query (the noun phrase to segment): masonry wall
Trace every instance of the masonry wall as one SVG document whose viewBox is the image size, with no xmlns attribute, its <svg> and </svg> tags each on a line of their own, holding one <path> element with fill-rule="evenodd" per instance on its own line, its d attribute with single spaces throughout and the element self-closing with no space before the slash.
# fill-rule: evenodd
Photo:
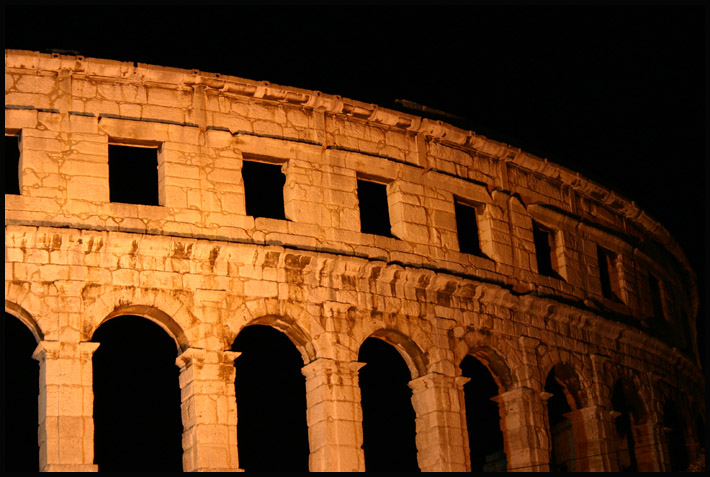
<svg viewBox="0 0 710 477">
<path fill-rule="evenodd" d="M 631 202 L 563 168 L 487 138 L 434 121 L 335 96 L 215 74 L 112 61 L 7 50 L 5 59 L 5 132 L 20 137 L 20 195 L 5 194 L 5 309 L 27 324 L 38 339 L 37 359 L 41 361 L 40 434 L 60 437 L 43 440 L 42 470 L 94 470 L 91 377 L 92 333 L 107 319 L 126 314 L 143 316 L 160 324 L 177 342 L 184 410 L 208 404 L 195 389 L 205 385 L 227 399 L 233 396 L 233 374 L 209 371 L 231 365 L 230 345 L 245 325 L 265 323 L 287 333 L 303 356 L 308 393 L 311 470 L 364 470 L 360 423 L 348 409 L 360 407 L 357 379 L 359 345 L 371 335 L 394 344 L 410 367 L 421 470 L 467 470 L 465 419 L 451 419 L 463 413 L 460 362 L 469 353 L 482 359 L 496 379 L 509 470 L 548 470 L 550 436 L 543 417 L 545 378 L 560 362 L 573 369 L 581 386 L 572 420 L 576 442 L 608 456 L 614 445 L 611 391 L 617 379 L 632 383 L 645 405 L 644 422 L 637 422 L 639 438 L 650 442 L 641 463 L 650 471 L 668 467 L 661 430 L 663 404 L 670 399 L 682 402 L 687 423 L 695 422 L 690 409 L 704 409 L 704 380 L 698 365 L 694 325 L 698 299 L 694 276 L 680 248 L 665 230 Z M 109 202 L 108 144 L 157 147 L 159 206 Z M 238 470 L 234 399 L 230 400 L 230 414 L 214 420 L 185 422 L 184 470 Z M 285 176 L 283 220 L 246 216 L 242 163 L 245 159 L 279 164 Z M 393 238 L 361 233 L 356 179 L 364 177 L 386 183 Z M 477 205 L 482 256 L 459 252 L 454 204 L 457 199 Z M 551 230 L 557 277 L 539 274 L 532 222 Z M 603 296 L 596 246 L 612 251 L 621 294 L 618 300 Z M 654 317 L 647 274 L 659 279 L 664 315 Z M 79 404 L 70 409 L 41 408 L 52 391 Z M 588 458 L 580 464 L 582 470 L 616 470 L 611 458 Z M 206 427 L 225 437 L 209 443 L 194 437 Z M 695 453 L 697 430 L 690 430 L 687 445 Z M 353 437 L 339 442 L 324 438 L 332 435 Z M 345 432 L 322 432 L 333 426 Z"/>
</svg>

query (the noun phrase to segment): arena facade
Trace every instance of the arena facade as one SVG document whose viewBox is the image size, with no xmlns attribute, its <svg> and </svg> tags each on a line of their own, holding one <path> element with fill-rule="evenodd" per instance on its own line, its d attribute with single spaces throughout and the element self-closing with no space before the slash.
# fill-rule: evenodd
<svg viewBox="0 0 710 477">
<path fill-rule="evenodd" d="M 561 166 L 447 123 L 327 94 L 217 74 L 69 55 L 5 50 L 5 151 L 16 149 L 17 183 L 5 186 L 5 319 L 22 321 L 37 343 L 32 357 L 39 362 L 38 432 L 39 468 L 44 471 L 96 471 L 94 409 L 96 335 L 109 321 L 134 316 L 157 324 L 172 341 L 181 399 L 183 471 L 239 471 L 241 466 L 234 344 L 244 330 L 260 324 L 284 334 L 302 358 L 310 471 L 370 471 L 367 443 L 373 432 L 363 431 L 364 390 L 358 377 L 368 368 L 360 356 L 364 342 L 374 339 L 393 347 L 406 365 L 415 426 L 416 466 L 423 471 L 471 471 L 477 407 L 470 405 L 480 375 L 462 372 L 464 360 L 482 365 L 495 385 L 496 429 L 502 436 L 502 453 L 486 457 L 487 469 L 534 471 L 682 470 L 699 457 L 704 440 L 705 386 L 699 363 L 695 325 L 699 299 L 694 272 L 672 235 L 633 202 Z"/>
</svg>

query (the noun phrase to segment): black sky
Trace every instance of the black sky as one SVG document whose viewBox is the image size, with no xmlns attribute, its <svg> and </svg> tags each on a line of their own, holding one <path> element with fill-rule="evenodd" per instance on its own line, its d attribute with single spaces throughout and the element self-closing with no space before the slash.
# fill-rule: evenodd
<svg viewBox="0 0 710 477">
<path fill-rule="evenodd" d="M 5 11 L 5 48 L 45 51 L 51 48 L 77 51 L 84 56 L 139 62 L 206 71 L 320 91 L 393 108 L 395 99 L 406 99 L 465 118 L 464 127 L 575 170 L 635 202 L 665 226 L 683 247 L 699 278 L 702 317 L 705 313 L 705 98 L 707 9 L 701 4 L 656 3 L 615 6 L 580 5 L 508 6 L 464 5 L 448 6 L 384 5 L 356 6 L 296 5 L 234 6 L 201 4 L 193 6 L 82 6 L 8 5 Z"/>
</svg>

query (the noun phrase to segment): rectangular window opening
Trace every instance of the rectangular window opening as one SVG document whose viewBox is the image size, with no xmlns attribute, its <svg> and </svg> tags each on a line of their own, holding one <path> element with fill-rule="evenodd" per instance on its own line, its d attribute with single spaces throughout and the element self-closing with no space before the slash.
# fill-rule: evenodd
<svg viewBox="0 0 710 477">
<path fill-rule="evenodd" d="M 159 206 L 158 170 L 158 148 L 154 146 L 129 145 L 109 144 L 109 196 L 111 202 Z"/>
<path fill-rule="evenodd" d="M 618 256 L 612 252 L 597 245 L 597 254 L 602 293 L 604 297 L 618 302 L 622 302 L 621 286 L 619 276 L 617 265 Z"/>
<path fill-rule="evenodd" d="M 662 295 L 661 288 L 661 284 L 659 279 L 649 272 L 648 275 L 648 280 L 653 316 L 655 318 L 665 318 L 663 307 Z"/>
<path fill-rule="evenodd" d="M 688 318 L 688 314 L 684 308 L 680 308 L 679 313 L 679 318 L 681 322 L 682 332 L 682 337 L 685 344 L 687 348 L 692 349 L 692 335 L 690 327 L 689 319 Z"/>
<path fill-rule="evenodd" d="M 286 220 L 284 206 L 284 195 L 283 190 L 286 178 L 280 164 L 274 164 L 244 160 L 242 168 L 242 174 L 244 185 L 246 214 L 255 217 L 261 217 Z"/>
<path fill-rule="evenodd" d="M 19 136 L 6 134 L 5 137 L 5 149 L 4 158 L 5 166 L 4 170 L 5 174 L 4 185 L 4 194 L 20 195 L 19 177 L 19 167 L 20 151 Z"/>
<path fill-rule="evenodd" d="M 560 279 L 561 277 L 556 269 L 555 271 L 553 264 L 557 263 L 557 257 L 552 255 L 556 252 L 556 246 L 554 232 L 540 225 L 533 221 L 533 235 L 538 271 L 539 274 Z"/>
<path fill-rule="evenodd" d="M 357 191 L 362 232 L 383 236 L 392 237 L 386 184 L 371 181 L 357 178 Z"/>
<path fill-rule="evenodd" d="M 481 248 L 481 244 L 478 223 L 479 207 L 467 204 L 455 199 L 455 214 L 456 218 L 457 234 L 460 252 L 480 256 L 485 256 Z"/>
</svg>

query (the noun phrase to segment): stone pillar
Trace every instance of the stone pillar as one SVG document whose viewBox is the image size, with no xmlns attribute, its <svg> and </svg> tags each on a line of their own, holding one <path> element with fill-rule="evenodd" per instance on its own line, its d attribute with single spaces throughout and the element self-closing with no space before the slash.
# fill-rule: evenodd
<svg viewBox="0 0 710 477">
<path fill-rule="evenodd" d="M 455 377 L 436 373 L 429 373 L 410 381 L 409 386 L 413 390 L 412 399 L 413 407 L 416 414 L 416 441 L 418 452 L 418 462 L 421 471 L 452 472 L 466 472 L 466 463 L 467 441 L 461 419 L 462 408 L 466 405 L 460 401 L 461 393 Z"/>
<path fill-rule="evenodd" d="M 181 403 L 183 427 L 183 471 L 240 471 L 238 464 L 237 431 L 237 411 L 234 384 L 235 370 L 233 363 L 240 353 L 228 351 L 207 351 L 203 349 L 189 348 L 177 358 L 176 363 L 180 370 Z"/>
<path fill-rule="evenodd" d="M 546 424 L 546 412 L 544 400 L 544 396 L 530 388 L 521 386 L 491 398 L 499 404 L 501 427 L 503 434 L 508 471 L 520 471 L 524 472 L 539 471 L 549 471 L 549 458 L 550 454 L 548 432 Z"/>
<path fill-rule="evenodd" d="M 455 379 L 461 411 L 460 414 L 460 425 L 462 430 L 464 454 L 466 472 L 471 472 L 471 467 L 469 433 L 467 419 L 466 394 L 465 396 L 464 386 L 472 379 L 464 376 L 457 376 Z"/>
<path fill-rule="evenodd" d="M 637 470 L 640 472 L 659 472 L 671 469 L 664 469 L 661 462 L 664 462 L 662 443 L 664 438 L 661 424 L 657 422 L 649 422 L 644 424 L 632 425 L 632 431 L 635 444 L 635 453 L 637 464 Z"/>
<path fill-rule="evenodd" d="M 602 472 L 616 470 L 618 466 L 615 457 L 615 431 L 613 424 L 612 413 L 598 406 L 591 406 L 586 408 L 578 409 L 564 414 L 564 417 L 570 420 L 572 427 L 576 460 L 576 471 L 589 472 L 589 471 Z"/>
<path fill-rule="evenodd" d="M 55 341 L 41 341 L 33 353 L 33 358 L 39 361 L 40 367 L 38 411 L 39 428 L 38 433 L 40 452 L 40 471 L 51 472 L 98 472 L 98 466 L 94 464 L 93 379 L 92 357 L 99 344 L 90 342 L 70 343 L 62 343 Z"/>
<path fill-rule="evenodd" d="M 310 454 L 309 461 L 309 471 L 314 472 L 365 472 L 364 452 L 362 448 L 363 442 L 361 397 L 358 379 L 358 371 L 365 363 L 339 361 L 327 358 L 318 358 L 303 367 L 302 372 L 306 379 L 307 409 L 307 418 Z"/>
</svg>

